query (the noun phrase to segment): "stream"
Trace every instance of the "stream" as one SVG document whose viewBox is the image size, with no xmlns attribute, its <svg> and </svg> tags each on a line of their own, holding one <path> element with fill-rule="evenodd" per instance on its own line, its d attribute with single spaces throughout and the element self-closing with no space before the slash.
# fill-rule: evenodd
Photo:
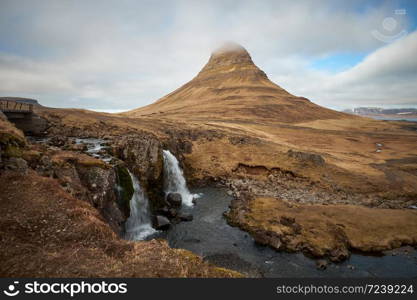
<svg viewBox="0 0 417 300">
<path fill-rule="evenodd" d="M 107 149 L 109 147 L 106 141 L 102 139 L 92 138 L 76 138 L 75 140 L 75 144 L 82 144 L 86 145 L 87 149 L 85 152 L 93 157 L 100 159 L 107 163 L 111 161 L 112 157 L 103 150 Z"/>
<path fill-rule="evenodd" d="M 385 256 L 369 256 L 354 254 L 346 261 L 336 264 L 329 264 L 325 270 L 318 270 L 315 260 L 309 258 L 300 253 L 292 253 L 278 252 L 270 248 L 256 244 L 249 234 L 235 227 L 228 225 L 222 213 L 227 211 L 232 197 L 227 194 L 225 189 L 210 187 L 191 189 L 191 193 L 200 195 L 194 207 L 183 206 L 184 212 L 191 212 L 195 218 L 190 222 L 182 222 L 171 227 L 171 229 L 158 235 L 167 239 L 171 247 L 187 249 L 201 256 L 207 261 L 216 265 L 241 272 L 250 277 L 265 277 L 269 278 L 290 277 L 381 277 L 413 278 L 417 277 L 417 253 L 412 247 L 406 247 L 391 251 L 387 251 Z"/>
</svg>

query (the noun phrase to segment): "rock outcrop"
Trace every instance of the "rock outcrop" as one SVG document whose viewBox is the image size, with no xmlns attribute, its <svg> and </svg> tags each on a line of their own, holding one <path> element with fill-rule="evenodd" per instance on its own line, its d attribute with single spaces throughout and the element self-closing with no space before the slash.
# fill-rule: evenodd
<svg viewBox="0 0 417 300">
<path fill-rule="evenodd" d="M 342 261 L 349 257 L 351 250 L 366 252 L 379 252 L 407 245 L 415 245 L 417 241 L 417 212 L 412 210 L 373 209 L 354 205 L 300 205 L 274 198 L 260 197 L 253 197 L 249 194 L 244 194 L 239 198 L 234 200 L 231 205 L 231 209 L 226 216 L 231 224 L 238 226 L 249 232 L 258 243 L 280 250 L 291 252 L 301 251 L 310 256 L 317 257 L 326 257 L 335 262 Z M 379 220 L 372 223 L 368 220 Z"/>
<path fill-rule="evenodd" d="M 55 178 L 63 188 L 66 191 L 72 196 L 89 203 L 99 211 L 115 232 L 121 235 L 124 231 L 124 223 L 130 214 L 124 212 L 118 205 L 117 193 L 115 189 L 116 185 L 116 173 L 115 168 L 87 155 L 70 151 L 57 150 L 53 150 L 41 145 L 37 145 L 23 154 L 30 167 L 42 176 Z"/>
<path fill-rule="evenodd" d="M 166 242 L 159 240 L 144 242 L 133 242 L 120 239 L 111 229 L 97 210 L 88 203 L 75 198 L 65 191 L 56 179 L 41 176 L 32 171 L 25 175 L 7 171 L 0 175 L 2 186 L 0 197 L 0 276 L 7 277 L 154 277 L 242 277 L 239 273 L 210 265 L 201 258 L 186 250 L 170 248 Z"/>
<path fill-rule="evenodd" d="M 19 130 L 11 123 L 8 120 L 0 110 L 0 171 L 5 168 L 5 164 L 19 168 L 16 164 L 16 159 L 21 157 L 24 149 L 27 145 L 27 141 L 23 133 Z M 9 163 L 12 159 L 11 164 Z"/>
<path fill-rule="evenodd" d="M 124 162 L 131 172 L 133 172 L 139 180 L 142 187 L 146 192 L 150 201 L 151 210 L 154 212 L 164 206 L 163 181 L 163 160 L 162 151 L 163 149 L 161 141 L 151 134 L 145 133 L 136 133 L 138 134 L 127 135 L 113 141 L 113 154 Z"/>
</svg>

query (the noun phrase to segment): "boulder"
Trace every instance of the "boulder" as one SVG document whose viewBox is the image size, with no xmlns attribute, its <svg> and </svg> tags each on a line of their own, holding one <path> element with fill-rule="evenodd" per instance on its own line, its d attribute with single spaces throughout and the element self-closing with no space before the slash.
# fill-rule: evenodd
<svg viewBox="0 0 417 300">
<path fill-rule="evenodd" d="M 178 215 L 178 211 L 174 208 L 170 208 L 166 206 L 163 207 L 157 210 L 157 214 L 160 215 L 167 217 L 168 219 L 172 219 L 177 217 Z"/>
<path fill-rule="evenodd" d="M 282 245 L 281 236 L 275 232 L 274 231 L 258 230 L 254 230 L 256 231 L 252 232 L 252 236 L 257 244 L 268 246 L 266 245 L 268 245 L 277 250 L 281 250 L 280 249 Z"/>
<path fill-rule="evenodd" d="M 126 165 L 131 167 L 137 177 L 141 178 L 143 186 L 153 186 L 157 189 L 162 188 L 157 186 L 157 183 L 162 182 L 161 180 L 163 171 L 163 165 L 162 146 L 160 140 L 154 135 L 143 132 L 135 134 L 126 135 L 117 139 L 112 142 L 113 149 L 111 149 L 114 156 L 124 161 Z M 152 191 L 149 189 L 148 193 Z"/>
<path fill-rule="evenodd" d="M 321 260 L 317 260 L 316 263 L 316 268 L 319 270 L 324 270 L 326 269 L 328 264 L 327 260 L 323 259 L 319 259 Z"/>
<path fill-rule="evenodd" d="M 165 230 L 169 228 L 171 224 L 169 220 L 165 217 L 160 215 L 157 215 L 154 220 L 154 227 L 158 230 Z"/>
<path fill-rule="evenodd" d="M 55 135 L 57 136 L 53 136 L 49 141 L 49 144 L 52 146 L 58 147 L 62 147 L 67 143 L 68 139 L 64 136 Z"/>
<path fill-rule="evenodd" d="M 187 221 L 185 222 L 191 221 L 193 220 L 193 216 L 192 214 L 184 213 L 180 213 L 178 216 L 178 218 L 182 221 Z"/>
<path fill-rule="evenodd" d="M 313 164 L 318 166 L 322 166 L 325 164 L 325 160 L 324 159 L 321 155 L 312 153 L 295 151 L 293 150 L 289 150 L 287 153 L 288 156 L 304 162 L 309 162 Z"/>
<path fill-rule="evenodd" d="M 280 222 L 282 225 L 290 227 L 295 222 L 295 218 L 291 217 L 283 216 L 280 217 Z"/>
<path fill-rule="evenodd" d="M 342 246 L 337 247 L 334 249 L 330 251 L 329 258 L 332 262 L 340 262 L 346 260 L 350 255 L 350 254 L 347 248 Z"/>
<path fill-rule="evenodd" d="M 177 193 L 169 193 L 167 196 L 166 200 L 167 200 L 169 206 L 172 207 L 177 208 L 181 207 L 182 203 L 182 199 L 181 194 Z"/>
<path fill-rule="evenodd" d="M 170 208 L 168 212 L 168 217 L 173 218 L 175 218 L 178 214 L 177 210 L 173 208 Z"/>
<path fill-rule="evenodd" d="M 0 111 L 0 120 L 7 121 L 9 120 L 7 118 L 2 111 Z"/>
<path fill-rule="evenodd" d="M 26 160 L 23 159 L 18 157 L 10 157 L 4 161 L 4 165 L 5 169 L 11 170 L 23 173 L 23 174 L 27 174 L 28 169 L 28 165 L 26 161 Z"/>
</svg>

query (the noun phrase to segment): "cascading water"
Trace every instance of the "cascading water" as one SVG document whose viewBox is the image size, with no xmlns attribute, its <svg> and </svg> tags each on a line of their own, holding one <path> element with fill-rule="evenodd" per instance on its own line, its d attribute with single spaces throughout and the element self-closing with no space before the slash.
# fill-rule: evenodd
<svg viewBox="0 0 417 300">
<path fill-rule="evenodd" d="M 164 186 L 165 194 L 167 195 L 170 193 L 179 193 L 182 198 L 182 203 L 188 206 L 193 206 L 193 200 L 197 195 L 191 194 L 187 187 L 185 178 L 184 177 L 183 172 L 180 167 L 177 159 L 171 152 L 167 150 L 163 150 L 164 164 Z"/>
<path fill-rule="evenodd" d="M 134 192 L 130 201 L 130 215 L 126 222 L 125 226 L 126 232 L 126 239 L 133 240 L 143 240 L 147 237 L 155 233 L 156 231 L 151 224 L 151 220 L 148 199 L 140 186 L 138 179 L 129 171 L 129 174 L 132 180 Z"/>
</svg>

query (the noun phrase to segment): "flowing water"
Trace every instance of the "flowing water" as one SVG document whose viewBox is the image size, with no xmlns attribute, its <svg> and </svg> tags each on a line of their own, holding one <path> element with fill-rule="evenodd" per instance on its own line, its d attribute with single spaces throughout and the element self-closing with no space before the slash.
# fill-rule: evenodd
<svg viewBox="0 0 417 300">
<path fill-rule="evenodd" d="M 191 212 L 195 218 L 190 222 L 184 222 L 174 225 L 167 232 L 161 233 L 168 241 L 171 247 L 187 249 L 201 256 L 206 260 L 216 265 L 239 271 L 250 277 L 269 277 L 273 278 L 284 277 L 403 277 L 411 278 L 417 276 L 417 254 L 415 250 L 409 247 L 388 252 L 383 256 L 367 256 L 354 254 L 347 260 L 342 263 L 330 264 L 326 270 L 317 270 L 315 260 L 309 258 L 300 253 L 291 253 L 279 252 L 267 247 L 256 244 L 248 233 L 237 228 L 229 225 L 223 215 L 228 209 L 232 197 L 222 188 L 207 187 L 191 190 L 201 195 L 194 207 L 182 207 L 187 212 Z"/>
<path fill-rule="evenodd" d="M 86 145 L 87 149 L 85 152 L 90 155 L 94 157 L 102 160 L 105 162 L 110 162 L 112 158 L 112 157 L 105 152 L 104 149 L 108 148 L 107 142 L 105 140 L 94 138 L 76 138 L 75 141 L 76 144 L 82 144 Z"/>
<path fill-rule="evenodd" d="M 187 188 L 186 181 L 184 177 L 183 172 L 179 165 L 177 158 L 168 150 L 163 150 L 164 166 L 164 191 L 166 196 L 170 193 L 179 193 L 182 198 L 182 203 L 190 207 L 194 206 L 193 205 L 193 199 L 198 197 L 198 195 L 194 195 L 190 193 L 189 189 Z"/>
<path fill-rule="evenodd" d="M 144 240 L 149 236 L 156 233 L 156 230 L 152 227 L 150 210 L 149 209 L 149 203 L 148 199 L 140 185 L 138 180 L 133 174 L 129 172 L 133 184 L 134 192 L 130 201 L 130 215 L 125 224 L 126 234 L 125 238 L 131 240 Z"/>
</svg>

